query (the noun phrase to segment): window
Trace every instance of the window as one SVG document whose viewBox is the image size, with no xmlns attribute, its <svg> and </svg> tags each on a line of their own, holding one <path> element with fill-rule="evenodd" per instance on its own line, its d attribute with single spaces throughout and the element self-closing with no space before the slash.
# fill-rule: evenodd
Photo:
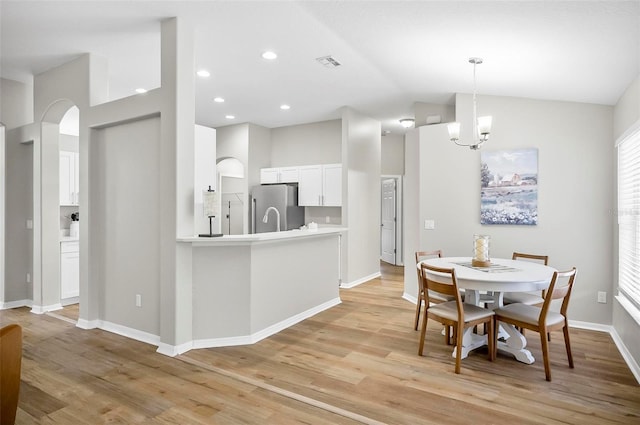
<svg viewBox="0 0 640 425">
<path fill-rule="evenodd" d="M 629 312 L 637 316 L 640 312 L 640 129 L 636 128 L 633 132 L 618 143 L 618 213 L 619 239 L 619 295 L 625 299 L 624 304 L 636 312 Z"/>
</svg>

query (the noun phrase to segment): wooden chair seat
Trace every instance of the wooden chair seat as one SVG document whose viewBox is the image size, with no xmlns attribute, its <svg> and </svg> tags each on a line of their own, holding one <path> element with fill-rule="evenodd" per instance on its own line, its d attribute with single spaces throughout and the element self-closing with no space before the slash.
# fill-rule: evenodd
<svg viewBox="0 0 640 425">
<path fill-rule="evenodd" d="M 434 305 L 430 307 L 430 311 L 429 313 L 440 318 L 452 321 L 456 321 L 458 318 L 458 309 L 455 301 L 450 301 L 448 302 Z M 462 303 L 464 320 L 465 323 L 480 320 L 494 315 L 492 310 L 465 303 Z"/>
<path fill-rule="evenodd" d="M 499 314 L 501 319 L 508 319 L 514 321 L 523 322 L 534 326 L 538 326 L 542 308 L 540 307 L 523 304 L 515 303 L 503 307 L 499 309 Z M 544 325 L 547 327 L 551 327 L 563 322 L 565 317 L 560 313 L 549 311 L 546 316 Z"/>
<path fill-rule="evenodd" d="M 430 305 L 428 296 L 425 305 L 418 354 L 422 356 L 424 348 L 428 319 L 436 320 L 446 326 L 454 328 L 454 335 L 456 342 L 456 351 L 455 373 L 460 373 L 462 353 L 463 334 L 465 329 L 481 324 L 486 324 L 488 330 L 489 360 L 493 361 L 496 352 L 495 347 L 493 310 L 483 308 L 462 302 L 462 297 L 457 285 L 455 269 L 435 267 L 422 263 L 420 275 L 422 286 L 427 294 L 432 291 L 452 297 L 455 300 L 442 303 Z M 429 273 L 437 274 L 436 281 L 430 277 Z"/>
<path fill-rule="evenodd" d="M 11 324 L 0 329 L 0 420 L 1 425 L 10 425 L 14 424 L 17 410 L 19 395 L 21 371 L 22 349 L 22 328 L 16 324 Z"/>
<path fill-rule="evenodd" d="M 569 330 L 567 314 L 568 306 L 572 289 L 577 271 L 575 267 L 568 271 L 555 271 L 546 292 L 543 307 L 532 306 L 523 304 L 511 304 L 494 310 L 496 323 L 493 336 L 494 341 L 493 348 L 497 347 L 497 330 L 500 322 L 540 333 L 541 346 L 543 355 L 546 381 L 551 381 L 548 339 L 548 332 L 559 329 L 563 330 L 566 351 L 570 369 L 574 367 L 570 344 Z M 551 302 L 555 299 L 563 299 L 559 312 L 550 311 Z"/>
</svg>

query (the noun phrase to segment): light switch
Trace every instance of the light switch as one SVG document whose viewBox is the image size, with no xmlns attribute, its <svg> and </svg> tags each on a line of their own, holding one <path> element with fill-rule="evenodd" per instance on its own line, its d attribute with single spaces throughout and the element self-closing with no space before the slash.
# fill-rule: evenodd
<svg viewBox="0 0 640 425">
<path fill-rule="evenodd" d="M 435 221 L 433 220 L 429 220 L 429 219 L 424 221 L 424 229 L 427 230 L 431 230 L 435 229 Z"/>
<path fill-rule="evenodd" d="M 27 229 L 33 229 L 33 220 L 29 219 L 26 220 L 26 225 Z"/>
</svg>

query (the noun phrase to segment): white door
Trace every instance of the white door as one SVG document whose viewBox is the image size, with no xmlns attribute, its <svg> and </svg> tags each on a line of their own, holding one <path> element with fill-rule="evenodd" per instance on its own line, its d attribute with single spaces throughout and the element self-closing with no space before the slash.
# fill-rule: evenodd
<svg viewBox="0 0 640 425">
<path fill-rule="evenodd" d="M 396 263 L 396 179 L 386 179 L 382 181 L 381 206 L 381 259 L 386 262 L 395 265 Z"/>
</svg>

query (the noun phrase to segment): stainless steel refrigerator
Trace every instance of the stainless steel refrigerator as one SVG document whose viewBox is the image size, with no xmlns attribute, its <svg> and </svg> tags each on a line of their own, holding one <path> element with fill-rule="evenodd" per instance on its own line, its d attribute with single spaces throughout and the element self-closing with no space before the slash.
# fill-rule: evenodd
<svg viewBox="0 0 640 425">
<path fill-rule="evenodd" d="M 298 185 L 278 184 L 264 185 L 253 187 L 251 191 L 251 233 L 256 233 L 273 232 L 277 231 L 277 219 L 279 215 L 280 231 L 296 229 L 304 225 L 304 207 L 298 206 Z"/>
</svg>

